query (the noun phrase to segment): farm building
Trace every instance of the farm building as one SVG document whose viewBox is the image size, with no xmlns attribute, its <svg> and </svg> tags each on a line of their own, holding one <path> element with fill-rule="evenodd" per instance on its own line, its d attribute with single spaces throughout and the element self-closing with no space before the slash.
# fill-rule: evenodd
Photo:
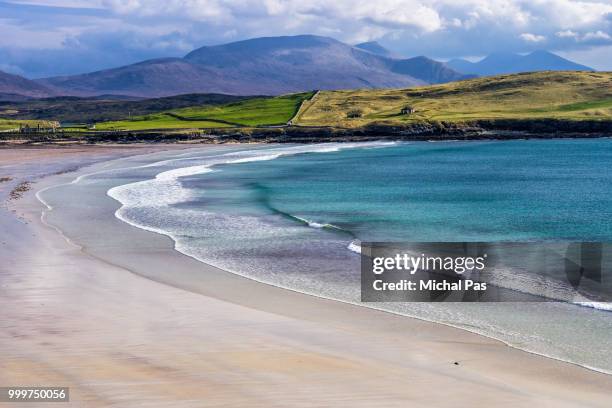
<svg viewBox="0 0 612 408">
<path fill-rule="evenodd" d="M 416 111 L 414 107 L 410 106 L 406 106 L 401 109 L 400 114 L 404 115 L 408 115 L 412 114 Z"/>
<path fill-rule="evenodd" d="M 52 122 L 47 122 L 39 123 L 38 122 L 36 126 L 27 124 L 20 126 L 19 131 L 21 133 L 29 134 L 34 133 L 55 133 L 59 126 L 59 122 L 50 121 Z"/>
</svg>

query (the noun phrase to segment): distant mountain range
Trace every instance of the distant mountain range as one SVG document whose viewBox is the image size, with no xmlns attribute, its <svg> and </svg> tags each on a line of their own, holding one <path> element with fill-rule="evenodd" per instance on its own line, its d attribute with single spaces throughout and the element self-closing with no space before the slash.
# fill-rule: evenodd
<svg viewBox="0 0 612 408">
<path fill-rule="evenodd" d="M 415 59 L 397 60 L 345 44 L 331 38 L 308 35 L 259 38 L 216 46 L 203 47 L 193 51 L 182 58 L 157 59 L 117 68 L 80 75 L 42 79 L 38 82 L 60 93 L 81 96 L 100 94 L 117 94 L 152 97 L 191 93 L 219 93 L 235 95 L 271 95 L 317 89 L 343 89 L 404 87 L 457 80 L 466 77 L 446 67 L 442 63 L 422 57 Z"/>
<path fill-rule="evenodd" d="M 374 41 L 357 44 L 353 47 L 390 59 L 389 67 L 392 72 L 411 76 L 422 80 L 430 84 L 443 83 L 475 77 L 475 75 L 466 74 L 461 74 L 449 67 L 444 63 L 440 63 L 424 56 L 420 56 L 407 59 L 399 57 L 379 44 L 380 43 Z"/>
<path fill-rule="evenodd" d="M 494 53 L 477 62 L 471 62 L 464 59 L 454 59 L 447 62 L 448 66 L 456 71 L 466 74 L 472 74 L 480 76 L 484 76 L 524 72 L 543 71 L 595 71 L 592 68 L 578 64 L 547 51 L 536 51 L 526 55 L 522 55 L 511 53 Z"/>
<path fill-rule="evenodd" d="M 357 44 L 354 47 L 379 55 L 389 58 L 398 58 L 396 55 L 375 41 L 365 42 Z"/>
<path fill-rule="evenodd" d="M 477 63 L 461 60 L 453 60 L 446 64 L 421 56 L 407 59 L 399 58 L 376 42 L 363 43 L 352 46 L 328 37 L 302 35 L 294 36 L 259 38 L 196 49 L 182 58 L 161 58 L 116 68 L 78 75 L 32 80 L 0 72 L 0 99 L 17 99 L 25 97 L 118 95 L 133 97 L 157 97 L 198 93 L 215 93 L 233 95 L 272 95 L 318 89 L 391 88 L 450 82 L 479 75 L 538 70 L 587 70 L 591 69 L 546 52 L 539 52 L 524 56 L 513 54 L 494 54 Z"/>
<path fill-rule="evenodd" d="M 37 82 L 17 75 L 10 74 L 0 71 L 0 100 L 17 100 L 27 98 L 38 98 L 52 95 L 55 92 Z"/>
</svg>

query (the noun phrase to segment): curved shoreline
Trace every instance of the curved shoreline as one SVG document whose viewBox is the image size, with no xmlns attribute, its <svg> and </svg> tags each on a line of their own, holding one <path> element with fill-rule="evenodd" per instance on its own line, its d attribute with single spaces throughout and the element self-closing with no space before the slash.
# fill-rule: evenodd
<svg viewBox="0 0 612 408">
<path fill-rule="evenodd" d="M 112 384 L 92 382 L 92 370 L 77 362 L 62 368 L 62 361 L 47 360 L 47 364 L 68 372 L 74 382 L 75 399 L 79 400 L 86 388 L 99 397 L 114 398 L 125 393 L 130 384 L 128 366 L 115 364 L 115 358 L 105 350 L 130 351 L 144 360 L 155 355 L 155 365 L 172 368 L 182 383 L 202 384 L 202 377 L 183 377 L 187 373 L 203 373 L 202 361 L 212 360 L 215 375 L 244 392 L 273 392 L 277 401 L 286 406 L 300 405 L 299 401 L 316 401 L 327 406 L 400 406 L 409 402 L 434 406 L 447 406 L 462 402 L 477 406 L 498 406 L 501 400 L 515 406 L 529 406 L 538 401 L 559 406 L 609 406 L 612 377 L 558 361 L 521 351 L 494 340 L 459 329 L 281 289 L 209 267 L 173 250 L 170 238 L 136 229 L 116 219 L 108 221 L 127 234 L 111 248 L 86 248 L 87 253 L 73 249 L 50 252 L 41 247 L 37 259 L 70 259 L 65 268 L 75 262 L 75 272 L 57 270 L 65 285 L 81 282 L 57 301 L 72 302 L 69 293 L 86 295 L 97 307 L 84 309 L 81 314 L 101 313 L 111 319 L 94 319 L 96 329 L 89 337 L 85 317 L 76 333 L 69 330 L 55 341 L 71 344 L 70 348 L 99 356 L 113 374 Z M 143 311 L 138 325 L 130 329 L 131 343 L 144 345 L 137 347 L 113 340 L 134 321 L 115 314 L 119 310 L 129 311 L 138 305 Z M 146 245 L 118 255 L 115 266 L 97 259 L 121 249 L 125 243 L 137 244 L 141 239 Z M 40 205 L 32 193 L 15 205 L 32 216 L 40 215 Z M 169 264 L 181 281 L 172 285 L 154 271 Z M 52 242 L 57 233 L 35 223 L 28 225 L 45 242 Z M 262 354 L 292 371 L 290 376 L 257 360 Z M 241 396 L 225 386 L 216 395 L 227 404 Z M 170 338 L 167 325 L 177 317 L 166 313 L 180 304 L 180 321 L 188 324 L 173 325 Z M 73 180 L 75 174 L 45 178 L 40 185 Z M 236 360 L 226 351 L 215 352 L 220 337 L 232 353 L 243 350 Z M 269 406 L 269 401 L 248 393 L 251 406 Z M 170 381 L 166 371 L 151 371 L 149 375 L 157 381 Z M 282 377 L 282 383 L 266 380 L 268 371 Z M 31 358 L 49 352 L 32 345 Z M 162 331 L 152 338 L 146 327 L 159 327 Z M 146 279 L 134 278 L 139 271 L 148 270 Z M 140 360 L 129 359 L 122 363 L 134 367 Z M 0 333 L 0 345 L 11 354 L 13 349 L 6 346 Z M 17 268 L 25 273 L 22 260 L 18 258 Z M 194 278 L 206 281 L 193 288 Z M 198 296 L 182 290 L 191 288 L 197 290 Z M 165 346 L 164 350 L 153 351 L 158 343 Z M 71 321 L 70 316 L 64 316 L 59 323 Z M 106 289 L 106 278 L 115 284 Z M 136 255 L 145 248 L 146 252 L 136 260 Z M 86 356 L 82 364 L 93 364 Z M 315 377 L 301 376 L 312 371 Z M 298 360 L 282 360 L 290 355 Z M 16 307 L 22 304 L 12 297 Z M 55 310 L 47 306 L 47 315 Z M 376 371 L 378 379 L 370 377 Z M 214 334 L 210 339 L 204 333 Z"/>
<path fill-rule="evenodd" d="M 336 298 L 312 292 L 304 291 L 239 272 L 221 268 L 206 261 L 181 249 L 179 240 L 170 233 L 166 231 L 138 224 L 121 215 L 121 209 L 125 206 L 110 191 L 117 188 L 127 186 L 121 184 L 110 188 L 106 194 L 113 199 L 116 203 L 113 213 L 115 217 L 127 225 L 168 238 L 172 241 L 171 249 L 208 267 L 241 277 L 254 282 L 308 296 L 370 309 L 403 317 L 453 328 L 461 330 L 499 342 L 511 348 L 531 354 L 570 364 L 607 375 L 612 375 L 611 371 L 590 366 L 556 356 L 532 350 L 525 346 L 521 347 L 506 340 L 484 331 L 452 323 L 401 312 L 343 299 Z M 79 244 L 71 240 L 58 226 L 49 224 L 54 228 L 71 243 L 80 247 L 85 252 L 101 260 L 115 266 L 120 266 L 120 263 L 116 263 L 109 259 L 95 255 Z M 82 174 L 70 182 L 48 187 L 44 190 L 67 184 L 75 183 L 89 176 L 102 173 L 103 171 Z M 176 285 L 170 280 L 159 280 L 153 279 L 157 282 L 170 285 L 185 290 L 189 290 L 195 293 L 201 293 L 185 286 Z M 213 164 L 193 167 L 204 168 L 208 171 L 218 165 L 232 164 L 233 160 L 226 163 Z M 39 195 L 43 190 L 36 192 L 36 198 L 51 210 L 52 208 Z M 138 272 L 137 268 L 127 270 L 140 276 L 151 279 L 146 273 Z M 157 175 L 175 172 L 183 173 L 184 168 L 178 167 L 176 169 L 165 171 Z M 131 169 L 136 167 L 110 169 L 110 171 Z M 157 163 L 150 163 L 144 166 L 152 166 Z M 44 219 L 44 210 L 41 218 L 45 223 Z M 580 308 L 580 305 L 572 305 Z M 172 161 L 171 158 L 165 161 Z"/>
</svg>

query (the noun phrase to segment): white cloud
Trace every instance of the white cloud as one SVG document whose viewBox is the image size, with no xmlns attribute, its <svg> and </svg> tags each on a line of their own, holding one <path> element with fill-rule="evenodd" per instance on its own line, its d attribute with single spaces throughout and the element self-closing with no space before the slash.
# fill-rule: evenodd
<svg viewBox="0 0 612 408">
<path fill-rule="evenodd" d="M 203 22 L 217 26 L 225 26 L 223 32 L 240 27 L 239 32 L 243 35 L 273 34 L 275 29 L 287 27 L 296 32 L 308 33 L 340 32 L 340 39 L 351 38 L 369 30 L 379 36 L 396 35 L 398 30 L 406 32 L 411 35 L 432 33 L 450 29 L 477 30 L 497 29 L 510 32 L 514 31 L 516 36 L 532 33 L 534 29 L 551 35 L 567 30 L 604 31 L 609 22 L 606 16 L 612 13 L 612 2 L 608 0 L 465 0 L 461 2 L 453 0 L 217 0 L 99 0 L 108 10 L 123 16 L 152 17 L 163 19 L 178 19 L 195 23 Z M 521 39 L 530 42 L 545 35 L 540 35 Z M 372 27 L 383 28 L 376 31 Z"/>
<path fill-rule="evenodd" d="M 30 15 L 33 7 L 23 8 L 21 22 L 18 16 L 4 16 L 0 21 L 0 58 L 2 49 L 17 48 L 65 49 L 68 54 L 72 47 L 90 48 L 91 54 L 115 55 L 118 60 L 127 55 L 165 56 L 183 54 L 188 48 L 262 36 L 313 34 L 330 36 L 346 42 L 377 40 L 404 55 L 425 55 L 448 58 L 469 55 L 483 55 L 502 49 L 514 52 L 528 52 L 544 46 L 554 51 L 586 49 L 595 46 L 601 47 L 612 43 L 612 0 L 293 0 L 8 0 L 14 4 L 37 4 L 46 9 L 41 16 Z M 82 15 L 64 14 L 65 8 L 54 11 L 56 6 L 100 10 L 98 14 L 91 11 Z"/>
<path fill-rule="evenodd" d="M 358 30 L 364 25 L 370 25 L 387 27 L 391 30 L 398 28 L 411 28 L 426 32 L 438 30 L 442 27 L 442 21 L 431 1 L 405 0 L 381 0 L 377 1 L 351 0 L 312 0 L 308 1 L 288 0 L 175 0 L 154 1 L 133 0 L 103 0 L 104 5 L 110 10 L 121 15 L 152 16 L 163 18 L 179 18 L 195 22 L 221 22 L 251 25 L 258 25 L 275 21 L 292 21 L 294 26 L 299 26 L 302 21 L 310 30 L 318 23 L 324 29 L 335 26 L 348 31 Z M 306 25 L 313 20 L 308 17 L 316 17 L 317 21 L 311 26 Z"/>
<path fill-rule="evenodd" d="M 560 38 L 576 38 L 578 37 L 578 33 L 571 30 L 563 30 L 565 31 L 560 31 L 555 33 L 556 36 Z"/>
<path fill-rule="evenodd" d="M 570 38 L 578 42 L 593 43 L 602 43 L 612 42 L 612 36 L 606 32 L 601 30 L 585 32 L 581 33 L 570 30 L 566 30 L 555 33 L 555 35 L 560 38 Z"/>
<path fill-rule="evenodd" d="M 609 46 L 592 47 L 584 49 L 558 52 L 558 54 L 571 60 L 574 60 L 598 70 L 612 71 L 612 65 L 610 65 L 610 57 L 612 54 L 612 45 L 607 45 Z"/>
<path fill-rule="evenodd" d="M 80 8 L 99 8 L 103 6 L 102 0 L 11 0 L 10 3 L 29 5 L 33 5 L 53 7 Z"/>
<path fill-rule="evenodd" d="M 546 36 L 538 35 L 530 33 L 523 33 L 518 36 L 525 41 L 529 42 L 536 43 L 542 42 L 546 40 Z"/>
<path fill-rule="evenodd" d="M 594 40 L 611 40 L 612 38 L 609 34 L 600 30 L 599 30 L 595 32 L 586 32 L 582 38 L 583 41 Z"/>
<path fill-rule="evenodd" d="M 567 29 L 575 29 L 584 28 L 605 22 L 607 14 L 612 13 L 612 3 L 608 0 L 531 0 L 526 7 L 530 9 L 539 16 L 539 22 L 549 26 L 561 26 Z"/>
<path fill-rule="evenodd" d="M 56 28 L 52 30 L 34 30 L 29 27 L 23 25 L 18 21 L 10 19 L 4 19 L 0 18 L 0 47 L 27 49 L 37 49 L 41 48 L 52 49 L 57 49 L 61 48 L 63 43 L 69 35 L 69 28 Z"/>
</svg>

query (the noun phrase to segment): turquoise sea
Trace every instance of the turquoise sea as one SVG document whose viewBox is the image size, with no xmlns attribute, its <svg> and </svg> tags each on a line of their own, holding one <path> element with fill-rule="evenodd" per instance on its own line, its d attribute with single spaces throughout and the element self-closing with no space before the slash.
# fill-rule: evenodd
<svg viewBox="0 0 612 408">
<path fill-rule="evenodd" d="M 216 174 L 182 178 L 182 186 L 195 192 L 201 205 L 212 211 L 239 214 L 286 214 L 316 223 L 338 226 L 364 241 L 455 241 L 534 240 L 538 239 L 598 241 L 612 240 L 612 144 L 608 141 L 577 140 L 565 141 L 533 141 L 512 142 L 418 143 L 382 148 L 348 149 L 332 153 L 308 154 L 282 157 L 275 160 L 221 166 Z"/>
<path fill-rule="evenodd" d="M 216 154 L 189 153 L 145 165 L 152 177 L 111 188 L 108 194 L 122 204 L 116 215 L 130 224 L 173 237 L 177 250 L 197 259 L 253 279 L 289 289 L 359 304 L 359 241 L 595 241 L 612 242 L 612 139 L 584 139 L 580 140 L 525 140 L 507 141 L 334 144 L 295 146 L 260 146 Z M 490 304 L 378 303 L 366 306 L 460 327 L 505 341 L 516 347 L 612 373 L 612 316 L 610 304 L 577 305 L 570 302 Z M 519 281 L 514 284 L 529 286 L 531 282 Z"/>
</svg>

